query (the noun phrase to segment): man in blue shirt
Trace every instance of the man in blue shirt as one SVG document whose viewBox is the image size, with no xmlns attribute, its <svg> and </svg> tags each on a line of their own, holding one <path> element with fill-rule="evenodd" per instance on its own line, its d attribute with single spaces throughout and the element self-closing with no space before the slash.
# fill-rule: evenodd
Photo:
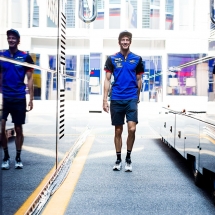
<svg viewBox="0 0 215 215">
<path fill-rule="evenodd" d="M 114 79 L 111 89 L 110 108 L 112 124 L 115 128 L 115 135 L 114 139 L 117 158 L 113 170 L 121 170 L 122 164 L 121 156 L 122 142 L 122 136 L 124 120 L 125 116 L 126 116 L 127 125 L 128 129 L 127 146 L 127 153 L 125 161 L 125 171 L 132 171 L 131 160 L 131 153 L 135 139 L 136 125 L 138 122 L 138 112 L 137 105 L 139 101 L 139 97 L 142 84 L 142 75 L 144 72 L 143 62 L 141 57 L 131 52 L 129 48 L 131 44 L 132 39 L 132 35 L 129 31 L 124 31 L 119 34 L 118 41 L 120 48 L 120 52 L 117 53 L 108 57 L 105 64 L 104 70 L 106 71 L 106 75 L 104 83 L 103 110 L 108 113 L 109 111 L 108 94 L 110 87 L 111 76 L 113 73 Z"/>
<path fill-rule="evenodd" d="M 1 137 L 2 141 L 2 145 L 4 152 L 4 157 L 1 168 L 4 169 L 10 169 L 10 158 L 7 145 L 8 141 L 6 133 L 6 123 L 8 115 L 11 114 L 12 120 L 13 121 L 16 134 L 15 140 L 16 148 L 15 169 L 22 169 L 23 165 L 20 156 L 24 139 L 22 126 L 25 122 L 26 112 L 26 85 L 24 82 L 25 76 L 27 76 L 29 95 L 30 93 L 30 100 L 28 105 L 30 110 L 34 109 L 33 108 L 33 69 L 22 65 L 18 64 L 11 63 L 7 61 L 0 61 L 0 72 L 2 83 L 3 107 L 2 122 L 2 133 Z M 18 46 L 20 42 L 20 35 L 18 31 L 13 29 L 7 30 L 7 38 L 9 49 L 1 53 L 0 54 L 1 56 L 24 63 L 25 62 L 32 64 L 34 63 L 30 55 L 22 51 L 18 50 Z"/>
</svg>

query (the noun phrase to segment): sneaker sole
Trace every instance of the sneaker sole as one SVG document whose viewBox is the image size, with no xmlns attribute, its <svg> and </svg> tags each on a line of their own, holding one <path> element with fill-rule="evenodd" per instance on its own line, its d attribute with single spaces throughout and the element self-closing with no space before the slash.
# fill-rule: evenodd
<svg viewBox="0 0 215 215">
<path fill-rule="evenodd" d="M 3 167 L 0 169 L 5 170 L 9 170 L 10 168 L 9 167 L 7 168 Z"/>
<path fill-rule="evenodd" d="M 122 164 L 119 168 L 115 167 L 114 169 L 113 167 L 113 171 L 120 171 L 122 168 Z"/>
<path fill-rule="evenodd" d="M 23 169 L 23 167 L 17 166 L 19 167 L 15 167 L 15 169 Z"/>
<path fill-rule="evenodd" d="M 132 172 L 132 170 L 128 170 L 130 169 L 126 170 L 124 171 L 126 172 Z"/>
<path fill-rule="evenodd" d="M 122 169 L 120 168 L 121 169 L 116 168 L 113 168 L 113 171 L 120 171 Z"/>
</svg>

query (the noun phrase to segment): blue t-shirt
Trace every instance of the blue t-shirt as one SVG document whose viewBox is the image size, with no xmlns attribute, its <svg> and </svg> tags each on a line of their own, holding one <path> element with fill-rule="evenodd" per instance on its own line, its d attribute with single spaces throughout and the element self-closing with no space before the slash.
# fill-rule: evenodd
<svg viewBox="0 0 215 215">
<path fill-rule="evenodd" d="M 123 100 L 138 99 L 138 88 L 137 79 L 136 75 L 144 73 L 144 68 L 143 64 L 142 59 L 141 57 L 131 52 L 128 55 L 126 59 L 125 58 L 120 51 L 114 55 L 109 56 L 107 60 L 106 61 L 104 69 L 106 72 L 110 72 L 113 74 L 114 78 L 114 82 L 112 86 L 111 96 L 111 100 Z"/>
<path fill-rule="evenodd" d="M 0 61 L 0 70 L 2 77 L 2 93 L 4 98 L 18 98 L 20 99 L 25 98 L 26 94 L 26 86 L 24 82 L 25 75 L 27 71 L 32 71 L 33 73 L 33 69 L 31 68 L 16 64 L 11 63 L 6 61 Z M 26 62 L 31 64 L 35 64 L 34 63 L 30 55 L 25 52 L 19 50 L 15 53 L 14 53 L 13 57 L 10 56 L 10 52 L 11 51 L 7 50 L 3 52 L 0 52 L 0 56 L 7 57 L 7 58 L 22 62 Z"/>
</svg>

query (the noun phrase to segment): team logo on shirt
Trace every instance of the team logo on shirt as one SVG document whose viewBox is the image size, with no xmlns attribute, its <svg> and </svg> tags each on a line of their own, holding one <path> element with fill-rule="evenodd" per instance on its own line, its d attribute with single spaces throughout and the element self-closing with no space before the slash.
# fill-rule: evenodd
<svg viewBox="0 0 215 215">
<path fill-rule="evenodd" d="M 114 59 L 115 63 L 120 62 L 123 60 L 120 58 L 116 58 Z"/>
<path fill-rule="evenodd" d="M 114 61 L 116 65 L 116 68 L 121 68 L 122 66 L 122 59 L 120 58 L 115 58 Z"/>
<path fill-rule="evenodd" d="M 16 57 L 15 60 L 17 60 L 21 62 L 24 62 L 24 58 L 22 57 Z"/>
<path fill-rule="evenodd" d="M 25 61 L 23 57 L 21 56 L 19 56 L 14 59 L 20 62 L 24 62 Z M 15 64 L 13 65 L 16 67 L 21 67 L 23 65 Z"/>
<path fill-rule="evenodd" d="M 137 61 L 133 60 L 128 61 L 131 63 L 135 63 Z"/>
<path fill-rule="evenodd" d="M 122 67 L 122 63 L 121 62 L 117 62 L 116 64 L 116 68 L 121 68 Z"/>
</svg>

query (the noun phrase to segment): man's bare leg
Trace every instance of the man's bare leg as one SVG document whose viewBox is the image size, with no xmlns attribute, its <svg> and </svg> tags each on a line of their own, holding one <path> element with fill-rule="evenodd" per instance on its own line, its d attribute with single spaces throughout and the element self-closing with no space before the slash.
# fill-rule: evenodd
<svg viewBox="0 0 215 215">
<path fill-rule="evenodd" d="M 9 158 L 10 158 L 8 150 L 8 139 L 6 133 L 6 121 L 3 119 L 2 118 L 1 125 L 2 126 L 1 130 L 2 128 L 1 133 L 1 139 L 2 147 L 4 151 L 4 156 L 3 161 L 1 167 L 3 169 L 8 170 L 10 167 L 10 163 Z"/>
<path fill-rule="evenodd" d="M 23 143 L 24 140 L 23 131 L 22 125 L 18 124 L 15 124 L 15 128 L 16 136 L 15 138 L 16 152 L 15 165 L 15 169 L 22 169 L 23 167 L 23 165 L 20 157 Z"/>
<path fill-rule="evenodd" d="M 117 158 L 117 160 L 113 168 L 113 170 L 118 170 L 118 171 L 120 170 L 122 166 L 121 161 L 121 155 L 122 143 L 122 139 L 123 125 L 119 125 L 121 126 L 115 126 L 115 135 L 114 139 L 116 152 Z"/>
<path fill-rule="evenodd" d="M 121 152 L 122 146 L 122 139 L 123 125 L 118 125 L 120 126 L 115 126 L 115 135 L 114 139 L 116 152 Z"/>
<path fill-rule="evenodd" d="M 15 124 L 15 129 L 16 135 L 15 140 L 16 148 L 17 150 L 21 150 L 22 148 L 24 138 L 23 134 L 23 130 L 22 125 L 19 125 Z"/>
<path fill-rule="evenodd" d="M 132 151 L 133 146 L 135 139 L 136 126 L 136 122 L 130 121 L 129 120 L 127 124 L 128 126 L 128 130 L 127 145 L 127 150 Z"/>
<path fill-rule="evenodd" d="M 2 145 L 3 149 L 7 147 L 7 141 L 8 143 L 6 132 L 6 121 L 3 119 L 2 118 L 1 125 L 1 130 L 2 128 L 1 137 Z"/>
<path fill-rule="evenodd" d="M 127 172 L 131 172 L 132 170 L 131 159 L 130 154 L 131 156 L 131 152 L 133 148 L 133 146 L 135 139 L 136 126 L 136 122 L 130 121 L 129 121 L 127 125 L 128 125 L 128 129 L 127 146 L 127 153 L 125 161 L 126 161 L 125 170 Z"/>
</svg>

